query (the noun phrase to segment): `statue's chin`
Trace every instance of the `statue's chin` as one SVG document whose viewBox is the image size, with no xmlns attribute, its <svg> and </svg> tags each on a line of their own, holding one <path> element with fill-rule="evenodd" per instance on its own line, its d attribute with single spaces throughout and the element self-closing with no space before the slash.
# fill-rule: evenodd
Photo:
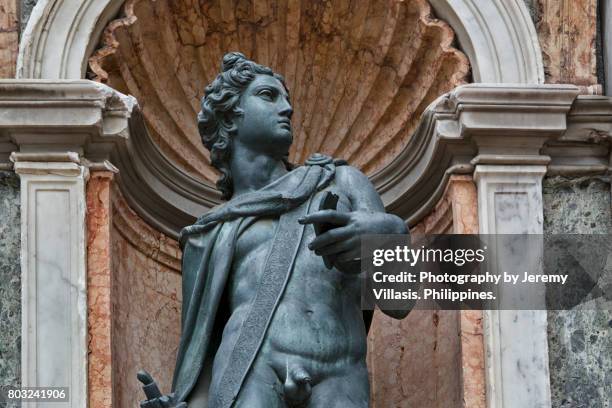
<svg viewBox="0 0 612 408">
<path fill-rule="evenodd" d="M 282 147 L 280 146 L 286 147 L 287 153 L 293 141 L 293 139 L 291 131 L 283 131 L 278 133 L 274 139 L 274 143 L 277 147 Z"/>
<path fill-rule="evenodd" d="M 293 140 L 292 133 L 292 131 L 290 130 L 283 130 L 279 132 L 278 138 L 289 142 L 289 144 L 291 144 Z"/>
</svg>

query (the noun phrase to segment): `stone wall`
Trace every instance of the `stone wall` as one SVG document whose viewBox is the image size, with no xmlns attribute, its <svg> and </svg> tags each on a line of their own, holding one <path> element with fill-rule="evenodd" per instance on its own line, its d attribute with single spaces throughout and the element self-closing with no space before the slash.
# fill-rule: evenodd
<svg viewBox="0 0 612 408">
<path fill-rule="evenodd" d="M 17 0 L 0 0 L 0 78 L 14 78 L 15 76 L 18 51 L 19 33 L 19 26 L 18 5 Z"/>
<path fill-rule="evenodd" d="M 568 83 L 581 86 L 584 93 L 602 93 L 602 87 L 598 85 L 597 70 L 596 41 L 597 37 L 597 0 L 528 0 L 527 3 L 531 3 L 532 16 L 534 17 L 543 57 L 546 83 Z"/>
<path fill-rule="evenodd" d="M 18 177 L 14 173 L 0 171 L 0 388 L 6 386 L 19 386 L 20 382 L 21 314 L 20 243 L 20 185 Z M 0 405 L 4 406 L 0 398 Z"/>
<path fill-rule="evenodd" d="M 113 407 L 135 407 L 144 396 L 136 375 L 138 370 L 145 369 L 151 373 L 164 393 L 170 392 L 180 335 L 182 294 L 181 289 L 180 261 L 181 255 L 177 242 L 156 231 L 145 223 L 127 204 L 118 189 L 114 188 L 112 192 L 112 225 L 110 233 L 111 244 L 112 294 L 112 307 Z"/>
<path fill-rule="evenodd" d="M 610 401 L 609 387 L 612 380 L 612 357 L 610 353 L 612 349 L 612 314 L 610 307 L 612 302 L 608 301 L 607 310 L 585 310 L 576 306 L 575 310 L 561 311 L 548 311 L 548 324 L 549 364 L 553 407 L 575 407 L 608 408 Z M 544 209 L 544 232 L 550 233 L 609 234 L 612 230 L 612 220 L 609 181 L 598 177 L 587 177 L 571 179 L 557 177 L 545 179 L 543 187 Z"/>
</svg>

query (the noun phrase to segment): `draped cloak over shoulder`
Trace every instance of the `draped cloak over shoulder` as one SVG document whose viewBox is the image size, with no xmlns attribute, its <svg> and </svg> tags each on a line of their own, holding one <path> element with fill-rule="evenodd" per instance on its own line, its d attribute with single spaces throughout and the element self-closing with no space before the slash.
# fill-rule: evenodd
<svg viewBox="0 0 612 408">
<path fill-rule="evenodd" d="M 317 192 L 325 188 L 334 179 L 336 166 L 346 164 L 344 161 L 335 161 L 324 155 L 314 155 L 302 166 L 297 168 L 258 191 L 241 195 L 220 206 L 198 219 L 196 223 L 183 229 L 179 237 L 180 244 L 183 249 L 182 272 L 183 287 L 182 316 L 182 329 L 172 387 L 175 401 L 182 402 L 186 400 L 193 389 L 200 375 L 210 375 L 213 359 L 217 349 L 221 330 L 225 326 L 227 315 L 220 316 L 222 297 L 231 268 L 233 256 L 239 229 L 242 222 L 249 217 L 279 216 L 298 207 Z"/>
</svg>

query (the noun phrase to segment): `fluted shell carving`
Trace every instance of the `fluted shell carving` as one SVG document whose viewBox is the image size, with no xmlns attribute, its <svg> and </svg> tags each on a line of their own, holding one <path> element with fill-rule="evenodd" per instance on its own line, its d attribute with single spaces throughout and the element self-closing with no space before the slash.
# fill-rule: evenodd
<svg viewBox="0 0 612 408">
<path fill-rule="evenodd" d="M 381 169 L 396 157 L 406 145 L 417 125 L 422 112 L 436 97 L 467 81 L 469 77 L 469 64 L 464 54 L 452 47 L 454 34 L 447 24 L 433 17 L 430 5 L 424 0 L 301 0 L 128 0 L 124 5 L 121 18 L 111 21 L 105 30 L 102 45 L 90 59 L 90 76 L 138 99 L 152 138 L 166 156 L 184 170 L 210 184 L 215 182 L 218 173 L 211 167 L 209 156 L 198 135 L 196 117 L 204 88 L 217 75 L 222 55 L 229 51 L 240 51 L 256 61 L 269 66 L 285 76 L 295 113 L 293 119 L 294 142 L 290 154 L 290 161 L 301 163 L 313 153 L 318 152 L 347 160 L 370 175 Z"/>
</svg>

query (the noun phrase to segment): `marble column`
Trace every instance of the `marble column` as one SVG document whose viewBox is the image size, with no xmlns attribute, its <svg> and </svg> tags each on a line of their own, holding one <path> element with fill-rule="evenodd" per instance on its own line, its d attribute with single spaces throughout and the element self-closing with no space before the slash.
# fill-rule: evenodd
<svg viewBox="0 0 612 408">
<path fill-rule="evenodd" d="M 11 159 L 14 163 L 14 169 L 21 179 L 21 257 L 22 283 L 22 387 L 67 387 L 69 391 L 69 402 L 55 403 L 44 402 L 28 403 L 28 407 L 77 408 L 87 407 L 87 324 L 85 218 L 85 187 L 88 171 L 80 162 L 78 154 L 73 152 L 57 153 L 11 153 Z"/>
<path fill-rule="evenodd" d="M 487 381 L 487 408 L 551 407 L 548 360 L 547 325 L 547 310 L 485 310 L 484 314 L 485 362 Z M 480 234 L 543 234 L 542 180 L 546 170 L 546 163 L 549 158 L 537 156 L 528 161 L 523 158 L 523 164 L 509 164 L 513 159 L 499 156 L 499 164 L 476 164 L 474 178 L 478 187 L 478 210 Z M 488 265 L 501 265 L 509 252 L 517 248 L 496 247 Z M 534 269 L 533 259 L 524 258 L 525 265 L 513 265 L 518 270 Z M 538 287 L 529 288 L 539 297 L 544 301 L 544 295 Z M 503 288 L 499 296 L 513 296 L 517 293 L 505 293 Z"/>
</svg>

